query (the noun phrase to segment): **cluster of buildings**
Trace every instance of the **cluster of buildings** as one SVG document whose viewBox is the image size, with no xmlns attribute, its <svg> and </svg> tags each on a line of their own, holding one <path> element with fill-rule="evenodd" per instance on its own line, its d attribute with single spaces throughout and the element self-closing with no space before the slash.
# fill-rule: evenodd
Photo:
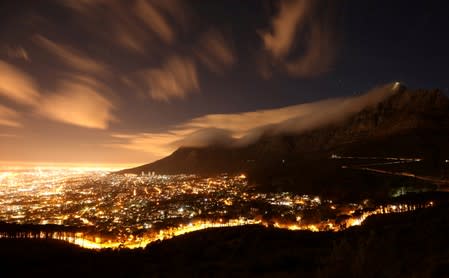
<svg viewBox="0 0 449 278">
<path fill-rule="evenodd" d="M 135 175 L 118 175 L 105 172 L 34 171 L 0 174 L 0 221 L 21 224 L 53 224 L 90 229 L 96 236 L 89 240 L 84 234 L 81 238 L 70 237 L 72 241 L 77 241 L 94 246 L 117 246 L 125 242 L 134 247 L 138 238 L 139 245 L 157 239 L 162 239 L 186 232 L 205 228 L 255 224 L 289 229 L 336 230 L 355 224 L 366 215 L 367 206 L 363 204 L 336 204 L 329 200 L 321 200 L 318 196 L 298 195 L 287 192 L 273 193 L 259 193 L 248 186 L 246 177 L 242 175 L 232 176 L 224 174 L 212 177 L 204 177 L 193 175 L 158 175 L 154 173 Z"/>
</svg>

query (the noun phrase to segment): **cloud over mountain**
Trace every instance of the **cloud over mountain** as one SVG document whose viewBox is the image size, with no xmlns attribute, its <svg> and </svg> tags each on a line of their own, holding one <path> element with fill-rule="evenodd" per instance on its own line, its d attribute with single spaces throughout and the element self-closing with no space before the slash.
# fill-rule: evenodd
<svg viewBox="0 0 449 278">
<path fill-rule="evenodd" d="M 129 134 L 112 134 L 116 141 L 111 144 L 119 147 L 148 152 L 160 157 L 169 153 L 182 146 L 206 146 L 212 144 L 244 145 L 255 141 L 262 135 L 268 132 L 272 134 L 283 133 L 299 133 L 340 121 L 368 107 L 378 103 L 395 92 L 398 87 L 394 84 L 387 84 L 375 88 L 359 96 L 331 99 L 279 108 L 231 114 L 214 114 L 198 117 L 173 127 L 166 132 Z"/>
</svg>

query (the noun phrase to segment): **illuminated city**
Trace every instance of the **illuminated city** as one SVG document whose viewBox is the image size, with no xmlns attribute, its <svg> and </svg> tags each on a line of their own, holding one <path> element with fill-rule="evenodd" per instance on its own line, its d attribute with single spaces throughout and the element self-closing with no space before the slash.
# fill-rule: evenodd
<svg viewBox="0 0 449 278">
<path fill-rule="evenodd" d="M 51 237 L 68 241 L 87 248 L 143 247 L 156 240 L 161 240 L 185 233 L 208 228 L 257 224 L 291 230 L 338 231 L 354 225 L 360 225 L 366 217 L 373 214 L 409 211 L 417 208 L 406 204 L 381 207 L 367 207 L 361 204 L 336 204 L 329 200 L 321 200 L 319 196 L 295 195 L 287 192 L 277 193 L 257 193 L 248 185 L 245 175 L 229 176 L 225 174 L 214 177 L 201 177 L 194 175 L 158 175 L 153 172 L 148 173 L 119 175 L 102 170 L 72 169 L 43 169 L 38 168 L 19 172 L 2 172 L 0 179 L 0 221 L 19 224 L 53 224 L 82 229 L 84 231 L 62 235 L 56 232 Z M 327 215 L 325 220 L 315 215 Z M 347 216 L 344 220 L 336 220 L 342 216 Z"/>
<path fill-rule="evenodd" d="M 449 277 L 449 54 L 449 1 L 387 0 L 264 0 L 260 1 L 196 0 L 0 0 L 0 277 L 232 277 Z"/>
</svg>

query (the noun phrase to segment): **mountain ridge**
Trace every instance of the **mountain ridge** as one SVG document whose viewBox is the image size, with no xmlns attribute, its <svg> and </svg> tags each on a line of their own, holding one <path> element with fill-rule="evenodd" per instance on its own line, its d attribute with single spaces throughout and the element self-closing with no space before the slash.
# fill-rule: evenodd
<svg viewBox="0 0 449 278">
<path fill-rule="evenodd" d="M 212 173 L 246 171 L 246 164 L 257 161 L 263 156 L 268 156 L 275 158 L 284 156 L 299 155 L 306 157 L 311 153 L 328 156 L 331 150 L 343 151 L 343 146 L 362 141 L 369 141 L 412 133 L 421 134 L 427 130 L 449 129 L 449 99 L 439 90 L 422 90 L 412 91 L 404 88 L 373 107 L 368 107 L 341 122 L 333 123 L 298 134 L 290 133 L 271 134 L 267 133 L 255 142 L 246 146 L 230 146 L 217 144 L 205 147 L 181 147 L 170 155 L 157 161 L 134 168 L 121 171 L 120 173 L 136 173 L 152 171 L 171 174 L 180 173 Z"/>
<path fill-rule="evenodd" d="M 421 158 L 419 163 L 403 164 L 398 171 L 409 172 L 418 171 L 420 175 L 436 177 L 438 180 L 449 164 L 445 162 L 449 157 L 449 99 L 439 90 L 421 90 L 413 91 L 404 88 L 375 105 L 367 107 L 348 118 L 297 134 L 293 133 L 265 133 L 256 142 L 243 146 L 215 145 L 204 147 L 182 147 L 166 157 L 155 162 L 119 172 L 136 174 L 154 172 L 161 174 L 182 174 L 215 175 L 223 173 L 234 174 L 246 174 L 249 185 L 259 191 L 272 192 L 292 192 L 304 194 L 315 194 L 337 200 L 361 200 L 365 198 L 387 198 L 399 187 L 404 186 L 418 190 L 436 186 L 427 182 L 409 177 L 385 175 L 369 171 L 362 171 L 346 167 L 351 161 L 343 159 L 331 159 L 334 154 L 340 156 Z"/>
</svg>

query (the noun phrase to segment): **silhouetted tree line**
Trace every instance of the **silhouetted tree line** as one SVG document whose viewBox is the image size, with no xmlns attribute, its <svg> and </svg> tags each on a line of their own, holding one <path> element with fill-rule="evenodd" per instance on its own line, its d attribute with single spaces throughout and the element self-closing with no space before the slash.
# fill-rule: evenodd
<svg viewBox="0 0 449 278">
<path fill-rule="evenodd" d="M 76 227 L 70 227 L 66 226 L 49 224 L 47 225 L 25 224 L 16 224 L 10 223 L 0 222 L 0 238 L 19 239 L 58 239 L 62 240 L 69 237 L 74 237 L 77 232 L 85 231 L 87 230 Z"/>
</svg>

